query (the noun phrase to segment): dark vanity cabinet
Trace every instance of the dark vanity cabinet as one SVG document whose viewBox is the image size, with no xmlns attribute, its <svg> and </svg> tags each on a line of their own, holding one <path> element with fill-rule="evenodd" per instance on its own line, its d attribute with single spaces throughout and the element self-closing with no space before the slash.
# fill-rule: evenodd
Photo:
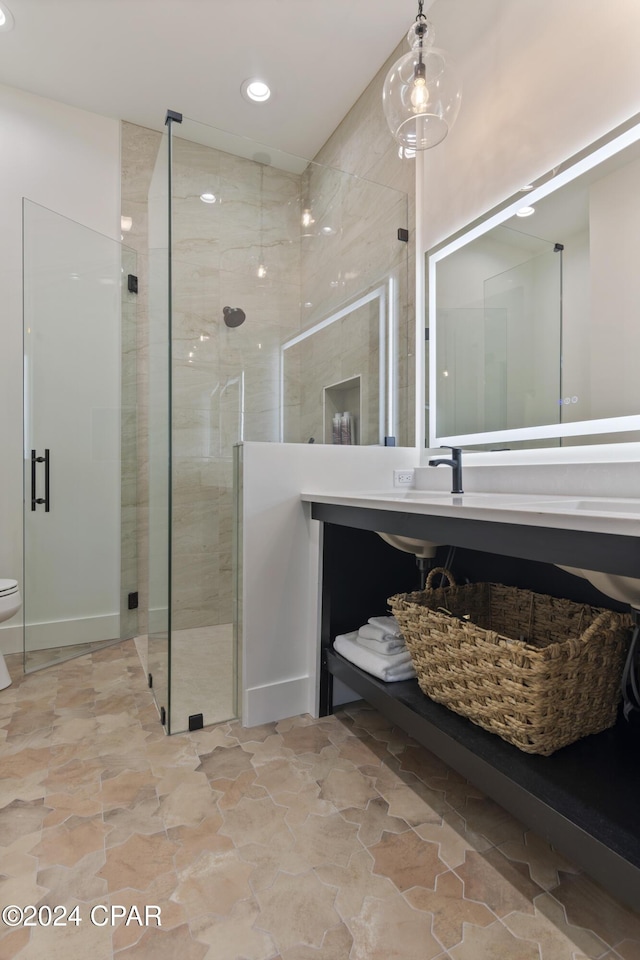
<svg viewBox="0 0 640 960">
<path fill-rule="evenodd" d="M 323 523 L 323 576 L 320 711 L 323 716 L 333 711 L 333 680 L 337 678 L 568 857 L 621 900 L 640 911 L 640 726 L 620 720 L 611 730 L 585 738 L 546 757 L 528 755 L 422 695 L 416 680 L 384 684 L 351 664 L 333 650 L 332 641 L 336 634 L 356 629 L 371 616 L 388 613 L 386 598 L 394 593 L 420 589 L 415 559 L 388 546 L 373 531 L 404 535 L 449 545 L 439 549 L 439 563 L 456 547 L 454 567 L 473 580 L 497 580 L 602 606 L 625 608 L 607 600 L 584 581 L 556 569 L 554 563 L 629 576 L 640 575 L 640 538 L 618 535 L 410 513 L 312 501 L 311 516 Z"/>
</svg>

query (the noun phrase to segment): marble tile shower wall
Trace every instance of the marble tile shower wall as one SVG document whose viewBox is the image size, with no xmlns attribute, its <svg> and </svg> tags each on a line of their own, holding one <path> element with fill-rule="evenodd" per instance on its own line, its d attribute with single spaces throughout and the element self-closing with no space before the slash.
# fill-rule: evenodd
<svg viewBox="0 0 640 960">
<path fill-rule="evenodd" d="M 280 343 L 299 329 L 299 176 L 178 138 L 173 148 L 173 432 L 174 578 L 172 626 L 178 630 L 232 621 L 232 451 L 238 440 L 279 441 L 280 397 L 279 368 Z M 224 306 L 241 308 L 247 317 L 241 326 L 229 328 L 223 322 Z M 203 203 L 199 197 L 204 191 L 214 194 L 216 203 Z M 260 264 L 266 266 L 266 277 L 257 276 Z"/>
<path fill-rule="evenodd" d="M 315 222 L 301 242 L 301 281 L 303 296 L 303 326 L 311 326 L 381 286 L 392 299 L 395 318 L 400 321 L 395 338 L 395 356 L 392 362 L 395 404 L 399 404 L 402 383 L 402 402 L 394 429 L 400 444 L 409 443 L 406 412 L 407 320 L 407 244 L 397 239 L 397 229 L 407 227 L 407 194 L 313 163 L 305 176 L 305 197 Z M 361 443 L 379 443 L 377 400 L 379 389 L 377 307 L 368 309 L 363 330 L 363 314 L 358 310 L 337 323 L 338 330 L 313 335 L 314 344 L 307 348 L 314 361 L 306 365 L 301 354 L 303 375 L 299 398 L 302 435 L 322 436 L 322 387 L 356 376 L 362 376 L 362 388 L 373 402 L 363 404 L 363 421 L 359 434 Z M 321 369 L 324 377 L 323 383 L 317 379 Z M 388 286 L 393 280 L 393 294 Z"/>
<path fill-rule="evenodd" d="M 315 157 L 316 162 L 392 188 L 406 194 L 408 198 L 408 278 L 415 277 L 415 165 L 413 161 L 399 158 L 397 145 L 388 131 L 382 108 L 382 87 L 389 68 L 407 49 L 404 38 Z M 415 393 L 414 352 L 415 287 L 410 280 L 400 287 L 397 346 L 399 361 L 396 367 L 397 381 L 397 405 L 398 443 L 412 445 L 414 434 L 414 397 Z M 365 201 L 360 208 L 365 213 L 351 219 L 354 228 L 362 227 L 364 250 L 388 268 L 395 262 L 398 251 L 395 228 L 404 224 L 377 220 L 378 211 L 374 203 Z"/>
</svg>

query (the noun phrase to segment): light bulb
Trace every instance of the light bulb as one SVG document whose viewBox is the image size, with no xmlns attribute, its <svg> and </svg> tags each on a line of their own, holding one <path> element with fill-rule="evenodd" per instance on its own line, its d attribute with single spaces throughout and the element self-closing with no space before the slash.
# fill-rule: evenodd
<svg viewBox="0 0 640 960">
<path fill-rule="evenodd" d="M 310 209 L 306 207 L 303 211 L 301 221 L 303 227 L 309 227 L 315 222 Z"/>
<path fill-rule="evenodd" d="M 414 81 L 413 88 L 410 96 L 411 102 L 417 113 L 418 112 L 425 112 L 429 99 L 429 92 L 426 85 L 426 79 L 422 76 L 417 76 Z"/>
</svg>

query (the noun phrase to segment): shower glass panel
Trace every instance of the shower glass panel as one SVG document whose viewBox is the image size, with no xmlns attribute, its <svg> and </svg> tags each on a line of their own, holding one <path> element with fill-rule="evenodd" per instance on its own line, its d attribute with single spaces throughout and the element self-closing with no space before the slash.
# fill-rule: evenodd
<svg viewBox="0 0 640 960">
<path fill-rule="evenodd" d="M 169 663 L 168 728 L 170 733 L 238 716 L 238 655 L 233 626 L 237 616 L 233 554 L 234 446 L 244 441 L 333 442 L 325 423 L 334 409 L 353 414 L 352 443 L 380 444 L 390 435 L 400 444 L 413 443 L 409 417 L 407 245 L 397 234 L 407 228 L 408 206 L 406 194 L 185 119 L 169 121 L 168 144 L 163 144 L 153 180 L 164 162 L 169 193 L 168 258 L 170 303 L 150 318 L 156 330 L 168 327 L 165 355 L 168 367 L 164 387 L 169 393 L 166 424 L 159 418 L 165 460 L 151 457 L 152 470 L 171 467 L 165 482 L 167 535 L 165 566 Z M 150 223 L 167 214 L 159 177 L 157 195 L 150 194 Z M 154 284 L 162 297 L 163 279 Z"/>
<path fill-rule="evenodd" d="M 170 188 L 169 135 L 165 132 L 156 160 L 149 191 L 148 206 L 148 265 L 149 351 L 148 434 L 149 479 L 148 582 L 148 639 L 147 662 L 151 687 L 162 719 L 168 721 L 170 709 L 170 687 L 169 683 L 170 661 L 170 532 L 172 520 L 171 487 L 171 411 L 172 353 L 169 241 L 169 202 Z"/>
<path fill-rule="evenodd" d="M 24 341 L 24 665 L 27 672 L 88 652 L 137 633 L 136 609 L 129 610 L 128 595 L 137 591 L 135 470 L 136 458 L 135 294 L 129 290 L 128 276 L 136 274 L 136 255 L 117 242 L 25 199 L 23 206 Z"/>
</svg>

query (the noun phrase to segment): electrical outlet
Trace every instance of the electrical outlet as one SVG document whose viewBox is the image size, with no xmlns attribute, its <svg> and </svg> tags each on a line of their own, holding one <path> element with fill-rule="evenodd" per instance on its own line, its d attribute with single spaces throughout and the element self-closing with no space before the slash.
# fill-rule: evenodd
<svg viewBox="0 0 640 960">
<path fill-rule="evenodd" d="M 393 473 L 394 477 L 394 486 L 413 486 L 415 478 L 415 473 L 414 469 L 395 469 Z"/>
</svg>

